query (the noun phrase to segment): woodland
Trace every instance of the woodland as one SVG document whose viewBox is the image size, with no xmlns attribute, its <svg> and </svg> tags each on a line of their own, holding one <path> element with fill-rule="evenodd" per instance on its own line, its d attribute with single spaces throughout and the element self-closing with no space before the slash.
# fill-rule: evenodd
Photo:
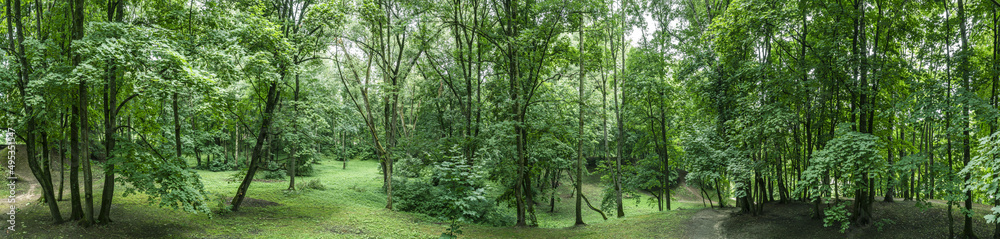
<svg viewBox="0 0 1000 239">
<path fill-rule="evenodd" d="M 5 140 L 2 155 L 17 155 L 1 165 L 12 174 L 6 234 L 19 238 L 232 238 L 616 238 L 800 238 L 815 231 L 818 238 L 1000 238 L 1000 59 L 1000 2 L 994 0 L 210 0 L 3 0 L 0 41 L 0 128 L 16 136 Z M 751 223 L 771 223 L 757 233 Z"/>
</svg>

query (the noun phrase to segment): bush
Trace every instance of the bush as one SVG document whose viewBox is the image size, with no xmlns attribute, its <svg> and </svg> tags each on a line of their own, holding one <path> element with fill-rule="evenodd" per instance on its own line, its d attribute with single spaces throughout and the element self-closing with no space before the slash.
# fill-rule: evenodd
<svg viewBox="0 0 1000 239">
<path fill-rule="evenodd" d="M 398 210 L 423 213 L 435 217 L 445 217 L 454 214 L 448 207 L 447 202 L 441 197 L 444 193 L 440 187 L 436 187 L 422 181 L 405 179 L 401 180 L 394 179 L 393 186 L 393 199 Z"/>
<path fill-rule="evenodd" d="M 285 179 L 287 175 L 286 171 L 284 170 L 277 170 L 273 171 L 265 170 L 258 170 L 254 176 L 255 179 L 265 179 L 276 180 Z"/>
<path fill-rule="evenodd" d="M 324 185 L 317 179 L 313 179 L 315 180 L 308 181 L 303 187 L 307 189 L 324 190 L 326 189 L 325 185 Z"/>
<path fill-rule="evenodd" d="M 824 227 L 828 227 L 832 226 L 836 223 L 840 223 L 840 232 L 843 233 L 849 228 L 850 223 L 849 219 L 851 214 L 846 208 L 847 206 L 847 202 L 837 204 L 824 210 Z"/>
<path fill-rule="evenodd" d="M 318 163 L 312 155 L 307 155 L 297 158 L 295 176 L 313 176 L 315 172 L 313 165 Z"/>
<path fill-rule="evenodd" d="M 205 165 L 205 169 L 206 169 L 213 172 L 217 172 L 231 170 L 237 168 L 237 166 L 235 160 L 230 160 L 230 161 L 227 165 L 221 158 L 217 158 L 211 161 L 210 161 Z"/>
<path fill-rule="evenodd" d="M 445 158 L 440 162 L 433 165 L 433 179 L 425 178 L 408 179 L 404 178 L 393 178 L 393 199 L 398 209 L 403 211 L 418 212 L 446 220 L 454 220 L 500 226 L 506 226 L 515 220 L 498 212 L 495 201 L 486 198 L 486 189 L 481 167 L 469 164 L 459 156 Z M 456 147 L 452 153 L 458 155 Z M 427 181 L 437 182 L 432 184 Z"/>
<path fill-rule="evenodd" d="M 231 206 L 228 202 L 229 197 L 223 194 L 219 193 L 215 193 L 216 200 L 218 204 L 216 205 L 219 209 L 218 214 L 226 214 L 230 212 L 231 212 Z"/>
</svg>

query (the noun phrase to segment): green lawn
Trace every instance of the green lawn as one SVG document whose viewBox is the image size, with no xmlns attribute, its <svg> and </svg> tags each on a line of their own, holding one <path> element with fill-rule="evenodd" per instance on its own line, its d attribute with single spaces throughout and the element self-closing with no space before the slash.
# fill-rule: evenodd
<svg viewBox="0 0 1000 239">
<path fill-rule="evenodd" d="M 448 223 L 420 214 L 385 210 L 385 196 L 380 191 L 381 181 L 377 161 L 351 161 L 345 171 L 340 161 L 324 160 L 316 168 L 315 177 L 297 177 L 296 182 L 299 187 L 312 180 L 318 180 L 326 186 L 327 190 L 302 190 L 292 193 L 285 192 L 289 182 L 253 182 L 247 197 L 275 202 L 282 205 L 263 207 L 242 207 L 241 211 L 214 215 L 194 214 L 147 204 L 145 195 L 132 195 L 126 198 L 117 193 L 112 211 L 113 224 L 82 229 L 71 222 L 52 226 L 47 208 L 34 203 L 18 213 L 18 229 L 13 238 L 132 238 L 155 237 L 179 238 L 436 238 L 448 227 Z M 589 226 L 574 229 L 573 196 L 558 201 L 555 213 L 548 213 L 547 200 L 536 208 L 541 228 L 515 228 L 466 225 L 462 237 L 481 238 L 561 238 L 570 237 L 601 238 L 622 237 L 626 238 L 679 237 L 683 235 L 682 222 L 694 214 L 695 210 L 677 210 L 659 213 L 653 204 L 637 203 L 631 199 L 625 201 L 626 218 L 603 221 L 599 214 L 588 209 L 583 213 Z M 238 183 L 228 181 L 234 171 L 221 172 L 199 171 L 209 196 L 210 206 L 213 211 L 219 211 L 223 197 L 230 197 L 235 193 Z M 584 191 L 596 206 L 600 205 L 600 190 L 596 184 L 597 177 L 593 175 L 586 180 Z M 681 207 L 685 209 L 698 208 L 701 204 L 674 202 L 674 208 Z M 69 215 L 69 201 L 59 203 L 65 218 Z M 564 184 L 556 194 L 570 194 L 569 184 Z M 95 204 L 99 204 L 99 183 L 95 183 Z M 116 187 L 121 193 L 123 186 Z"/>
</svg>

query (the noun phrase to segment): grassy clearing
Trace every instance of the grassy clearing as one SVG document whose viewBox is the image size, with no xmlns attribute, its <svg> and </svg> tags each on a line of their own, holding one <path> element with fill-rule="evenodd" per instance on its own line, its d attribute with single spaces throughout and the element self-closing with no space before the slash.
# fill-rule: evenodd
<svg viewBox="0 0 1000 239">
<path fill-rule="evenodd" d="M 313 177 L 296 177 L 296 184 L 300 189 L 307 181 L 318 180 L 326 186 L 326 190 L 301 190 L 287 193 L 288 181 L 254 182 L 247 193 L 249 198 L 274 202 L 281 205 L 262 207 L 250 207 L 245 204 L 241 211 L 211 215 L 193 214 L 146 204 L 148 197 L 144 195 L 131 195 L 127 197 L 117 194 L 112 211 L 113 224 L 88 228 L 77 227 L 74 222 L 52 226 L 47 208 L 37 203 L 26 206 L 18 213 L 18 230 L 12 234 L 13 238 L 335 238 L 436 238 L 448 227 L 448 223 L 422 214 L 384 210 L 385 203 L 377 161 L 351 161 L 345 171 L 340 161 L 326 159 L 315 167 L 317 171 Z M 599 238 L 622 237 L 626 238 L 679 237 L 683 234 L 682 223 L 693 214 L 695 210 L 678 210 L 656 214 L 655 204 L 647 204 L 645 198 L 638 204 L 634 199 L 625 201 L 625 209 L 628 217 L 604 222 L 598 213 L 588 210 L 584 211 L 585 221 L 591 225 L 579 228 L 567 228 L 574 223 L 574 197 L 569 196 L 571 187 L 564 184 L 556 194 L 563 198 L 556 203 L 556 211 L 550 214 L 547 200 L 536 207 L 540 228 L 502 228 L 478 225 L 464 225 L 462 237 L 479 238 L 563 238 L 570 237 Z M 234 172 L 199 171 L 208 194 L 210 208 L 215 212 L 221 211 L 223 201 L 234 194 L 239 183 L 229 180 Z M 596 174 L 585 178 L 584 191 L 595 205 L 599 205 L 601 197 Z M 700 204 L 674 202 L 675 207 L 687 209 L 701 207 Z M 70 206 L 68 201 L 60 201 L 60 208 L 64 217 L 68 217 Z M 95 183 L 95 208 L 100 206 L 100 183 Z M 95 169 L 95 176 L 100 175 L 100 169 Z M 121 192 L 124 184 L 115 188 Z"/>
</svg>

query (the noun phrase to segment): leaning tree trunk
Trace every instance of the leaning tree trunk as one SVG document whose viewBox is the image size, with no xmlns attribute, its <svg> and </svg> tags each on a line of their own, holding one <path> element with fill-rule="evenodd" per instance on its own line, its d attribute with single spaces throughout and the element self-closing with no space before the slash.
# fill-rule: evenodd
<svg viewBox="0 0 1000 239">
<path fill-rule="evenodd" d="M 280 95 L 278 91 L 278 86 L 277 82 L 272 82 L 269 87 L 262 121 L 257 136 L 260 137 L 256 142 L 251 157 L 250 166 L 249 164 L 248 170 L 237 191 L 236 195 L 233 197 L 231 211 L 238 211 L 239 207 L 243 200 L 250 184 L 259 166 L 259 162 L 262 155 L 262 150 L 264 142 L 267 138 L 272 121 L 274 111 L 276 107 Z"/>
</svg>

